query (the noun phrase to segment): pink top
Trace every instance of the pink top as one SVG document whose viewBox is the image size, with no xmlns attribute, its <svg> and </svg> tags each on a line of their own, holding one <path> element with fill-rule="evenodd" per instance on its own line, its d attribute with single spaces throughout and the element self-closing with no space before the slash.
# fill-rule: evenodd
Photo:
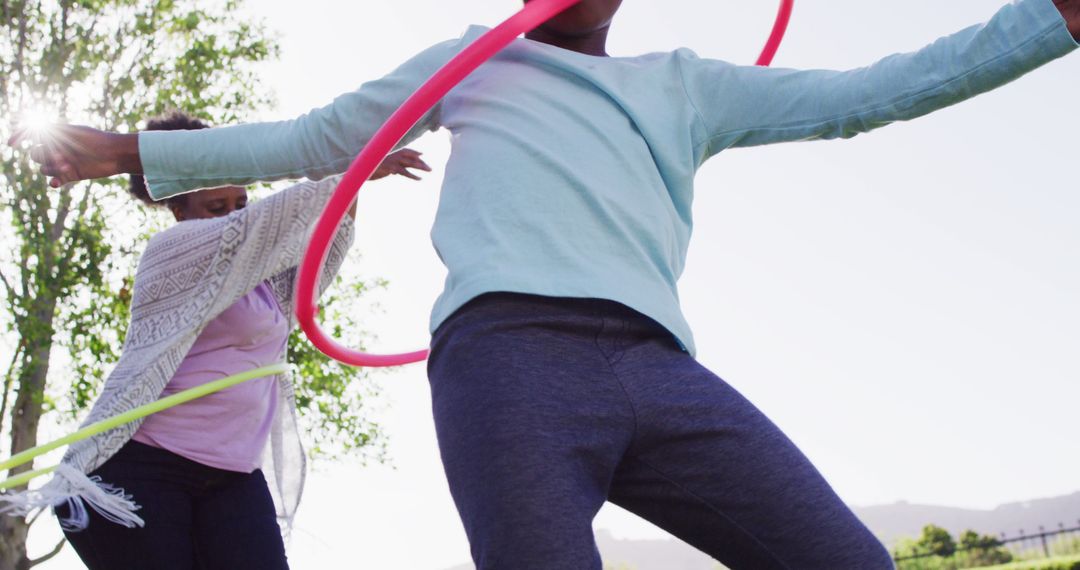
<svg viewBox="0 0 1080 570">
<path fill-rule="evenodd" d="M 272 376 L 248 381 L 219 392 L 149 416 L 132 438 L 136 441 L 167 450 L 202 464 L 225 470 L 250 473 L 259 467 L 277 405 L 278 387 Z M 287 322 L 268 284 L 263 282 L 208 323 L 191 348 L 162 393 L 163 397 L 231 375 L 283 361 L 289 332 Z"/>
</svg>

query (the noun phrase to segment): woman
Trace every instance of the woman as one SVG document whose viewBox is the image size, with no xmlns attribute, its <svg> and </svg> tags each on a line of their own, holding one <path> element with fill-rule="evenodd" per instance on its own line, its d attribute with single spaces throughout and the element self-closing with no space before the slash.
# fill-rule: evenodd
<svg viewBox="0 0 1080 570">
<path fill-rule="evenodd" d="M 42 497 L 54 505 L 70 542 L 91 570 L 154 569 L 283 569 L 288 567 L 276 514 L 288 523 L 298 502 L 303 480 L 304 455 L 296 435 L 293 389 L 287 376 L 257 379 L 165 411 L 70 447 L 56 478 L 42 490 Z M 247 207 L 247 190 L 236 186 L 207 189 L 154 203 L 141 176 L 132 176 L 130 192 L 148 205 L 166 205 L 179 223 L 153 237 L 141 259 L 134 283 L 132 318 L 122 354 L 87 422 L 101 420 L 164 396 L 220 378 L 282 361 L 291 327 L 294 276 L 309 230 L 336 184 L 336 179 L 299 184 Z M 430 170 L 415 151 L 405 149 L 387 158 L 372 179 L 395 174 L 416 178 L 408 169 Z M 352 241 L 352 212 L 338 230 L 321 283 L 330 284 Z M 208 126 L 181 113 L 149 121 L 147 130 L 195 130 Z"/>
</svg>

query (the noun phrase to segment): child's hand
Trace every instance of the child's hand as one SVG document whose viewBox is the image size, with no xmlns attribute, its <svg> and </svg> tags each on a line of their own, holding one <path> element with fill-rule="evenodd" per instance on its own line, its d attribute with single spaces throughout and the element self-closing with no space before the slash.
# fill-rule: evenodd
<svg viewBox="0 0 1080 570">
<path fill-rule="evenodd" d="M 30 153 L 31 159 L 41 165 L 41 173 L 50 177 L 49 184 L 54 188 L 77 181 L 111 176 L 122 173 L 142 174 L 141 162 L 139 158 L 137 134 L 111 133 L 83 126 L 69 125 L 54 125 L 45 130 L 32 132 L 24 130 L 15 134 L 7 143 L 13 147 L 27 140 L 33 144 Z"/>
<path fill-rule="evenodd" d="M 1066 21 L 1067 27 L 1072 34 L 1074 38 L 1080 41 L 1080 0 L 1054 0 L 1055 5 Z"/>
<path fill-rule="evenodd" d="M 394 174 L 400 175 L 415 180 L 421 180 L 419 177 L 408 169 L 415 169 L 430 172 L 433 170 L 420 158 L 421 153 L 417 151 L 405 148 L 395 152 L 387 156 L 379 166 L 369 180 L 376 180 Z"/>
</svg>

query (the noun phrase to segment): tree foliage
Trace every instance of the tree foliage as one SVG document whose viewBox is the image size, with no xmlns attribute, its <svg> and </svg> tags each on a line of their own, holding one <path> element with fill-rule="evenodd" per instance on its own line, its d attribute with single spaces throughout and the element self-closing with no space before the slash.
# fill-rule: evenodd
<svg viewBox="0 0 1080 570">
<path fill-rule="evenodd" d="M 917 544 L 925 551 L 937 556 L 946 557 L 952 556 L 956 551 L 957 546 L 955 541 L 949 532 L 943 528 L 932 524 L 928 524 L 922 529 L 922 533 Z"/>
<path fill-rule="evenodd" d="M 1007 563 L 1013 561 L 1013 555 L 996 536 L 980 535 L 972 530 L 966 530 L 955 540 L 947 529 L 931 524 L 925 526 L 917 539 L 906 539 L 899 541 L 894 550 L 901 560 L 898 564 L 899 570 L 955 570 L 986 567 Z"/>
<path fill-rule="evenodd" d="M 278 44 L 260 23 L 251 21 L 238 0 L 0 0 L 0 142 L 32 112 L 47 113 L 58 119 L 118 131 L 134 131 L 145 118 L 178 108 L 215 124 L 232 123 L 271 102 L 255 73 L 255 64 L 276 57 Z M 41 416 L 56 411 L 57 418 L 78 416 L 95 397 L 103 379 L 118 357 L 127 324 L 131 282 L 136 260 L 147 236 L 162 226 L 163 218 L 136 205 L 121 189 L 124 179 L 96 180 L 51 192 L 23 153 L 0 144 L 0 241 L 0 291 L 5 331 L 0 342 L 0 433 L 9 438 L 11 455 L 37 445 Z M 323 439 L 318 447 L 330 450 L 329 438 L 352 437 L 334 449 L 348 451 L 376 442 L 379 429 L 364 419 L 358 372 L 328 364 L 294 339 L 289 348 L 300 375 L 298 389 L 307 423 Z M 24 548 L 29 525 L 26 520 L 0 516 L 0 570 L 25 570 L 46 560 L 52 553 L 33 561 Z M 352 303 L 363 290 L 362 285 L 339 294 L 339 304 Z M 28 465 L 10 471 L 11 475 L 31 469 Z"/>
<path fill-rule="evenodd" d="M 303 380 L 296 383 L 296 399 L 302 425 L 306 428 L 308 449 L 312 455 L 329 459 L 362 451 L 364 459 L 384 460 L 385 448 L 380 426 L 370 421 L 367 412 L 377 389 L 372 382 L 363 381 L 367 372 L 362 369 L 343 365 L 324 356 L 297 329 L 291 332 L 288 344 L 288 358 L 294 378 Z M 370 335 L 363 329 L 355 312 L 359 298 L 373 289 L 384 288 L 387 283 L 382 280 L 366 282 L 354 278 L 347 280 L 339 276 L 334 287 L 322 299 L 325 330 L 349 346 L 362 347 Z"/>
<path fill-rule="evenodd" d="M 959 537 L 959 547 L 967 552 L 967 559 L 971 567 L 990 566 L 1009 563 L 1013 560 L 1013 554 L 1003 546 L 1002 541 L 991 535 L 980 535 L 972 530 L 966 530 Z"/>
</svg>

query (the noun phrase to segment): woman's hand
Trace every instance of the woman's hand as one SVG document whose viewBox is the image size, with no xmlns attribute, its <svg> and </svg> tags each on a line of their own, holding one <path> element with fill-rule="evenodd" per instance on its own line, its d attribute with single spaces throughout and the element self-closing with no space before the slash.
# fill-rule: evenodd
<svg viewBox="0 0 1080 570">
<path fill-rule="evenodd" d="M 1069 31 L 1077 41 L 1080 41 L 1080 0 L 1054 0 L 1054 3 L 1065 20 Z"/>
<path fill-rule="evenodd" d="M 421 153 L 417 151 L 405 148 L 397 151 L 387 156 L 370 178 L 370 180 L 377 180 L 393 174 L 401 175 L 414 180 L 421 180 L 421 178 L 409 170 L 412 169 L 420 170 L 431 173 L 432 169 L 420 158 Z"/>
<path fill-rule="evenodd" d="M 432 169 L 420 158 L 422 153 L 408 148 L 397 151 L 388 155 L 369 179 L 376 180 L 394 174 L 400 175 L 415 180 L 422 180 L 415 174 L 408 169 L 416 169 L 431 173 Z M 348 211 L 349 216 L 355 219 L 358 200 L 354 199 Z"/>
<path fill-rule="evenodd" d="M 124 173 L 142 174 L 142 167 L 138 151 L 138 135 L 107 132 L 83 126 L 73 125 L 53 125 L 46 129 L 31 131 L 25 130 L 17 133 L 8 142 L 12 147 L 29 140 L 33 145 L 30 151 L 30 158 L 41 165 L 41 173 L 50 177 L 49 185 L 56 188 L 64 184 L 90 179 L 102 178 Z"/>
</svg>

